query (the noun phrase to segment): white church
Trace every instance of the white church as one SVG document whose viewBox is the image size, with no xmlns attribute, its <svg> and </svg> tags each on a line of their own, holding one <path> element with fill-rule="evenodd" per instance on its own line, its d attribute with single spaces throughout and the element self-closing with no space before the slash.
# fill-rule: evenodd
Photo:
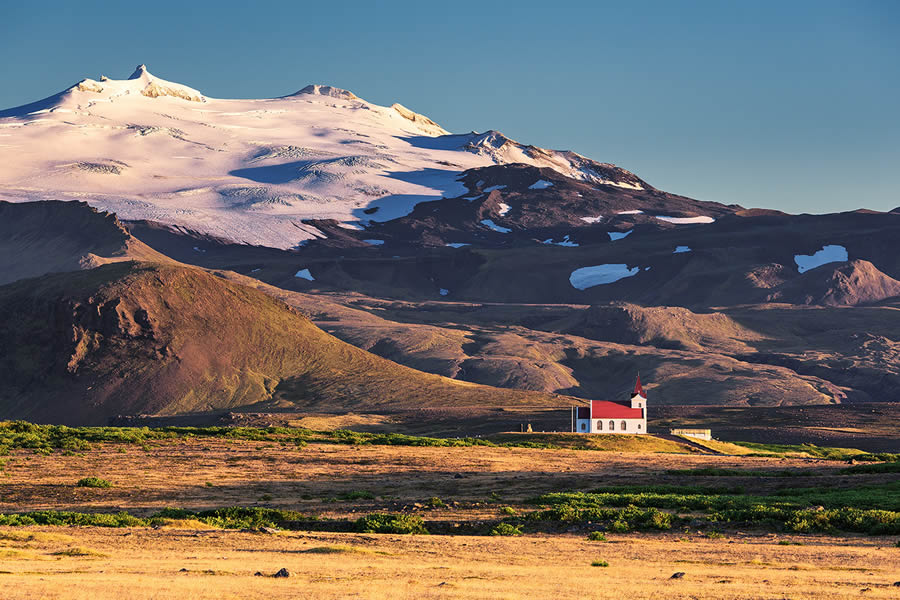
<svg viewBox="0 0 900 600">
<path fill-rule="evenodd" d="M 628 403 L 594 400 L 587 407 L 573 407 L 572 418 L 573 431 L 579 433 L 638 434 L 646 434 L 646 413 L 647 399 L 638 374 L 634 390 Z"/>
</svg>

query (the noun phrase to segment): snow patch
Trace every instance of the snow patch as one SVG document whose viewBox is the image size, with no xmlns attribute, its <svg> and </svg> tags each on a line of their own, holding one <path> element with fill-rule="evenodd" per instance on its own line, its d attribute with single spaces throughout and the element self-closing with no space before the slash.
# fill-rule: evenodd
<svg viewBox="0 0 900 600">
<path fill-rule="evenodd" d="M 630 215 L 643 214 L 643 210 L 629 210 L 625 211 L 620 211 L 615 214 L 622 215 Z"/>
<path fill-rule="evenodd" d="M 441 296 L 446 296 L 449 294 L 449 290 L 444 288 L 440 288 L 439 292 Z"/>
<path fill-rule="evenodd" d="M 315 279 L 308 268 L 303 269 L 298 271 L 295 275 L 295 277 L 305 279 L 309 281 L 314 281 Z"/>
<path fill-rule="evenodd" d="M 480 221 L 481 224 L 486 226 L 491 229 L 500 233 L 509 233 L 513 230 L 503 227 L 496 224 L 490 219 L 485 219 Z"/>
<path fill-rule="evenodd" d="M 545 189 L 553 186 L 553 183 L 542 179 L 531 185 L 528 189 L 535 190 Z"/>
<path fill-rule="evenodd" d="M 678 225 L 683 224 L 706 224 L 713 223 L 715 219 L 708 216 L 685 217 L 655 216 L 656 219 Z"/>
<path fill-rule="evenodd" d="M 580 217 L 581 220 L 585 222 L 590 224 L 594 224 L 599 222 L 603 220 L 604 216 L 595 216 L 593 217 Z"/>
<path fill-rule="evenodd" d="M 690 247 L 688 246 L 681 245 L 677 246 L 673 252 L 673 254 L 690 252 L 692 251 Z"/>
<path fill-rule="evenodd" d="M 828 263 L 837 262 L 848 262 L 848 253 L 845 247 L 841 245 L 825 245 L 822 249 L 810 255 L 795 255 L 794 260 L 798 267 L 798 272 L 802 273 Z"/>
<path fill-rule="evenodd" d="M 448 243 L 444 245 L 448 246 L 446 247 L 458 248 L 468 246 L 471 244 L 467 243 Z"/>
<path fill-rule="evenodd" d="M 582 290 L 595 286 L 613 283 L 622 279 L 636 275 L 640 271 L 640 267 L 635 267 L 629 268 L 627 264 L 603 264 L 600 265 L 584 267 L 577 269 L 571 273 L 569 280 L 572 286 L 577 289 Z"/>
<path fill-rule="evenodd" d="M 552 238 L 549 238 L 541 242 L 542 244 L 563 246 L 566 247 L 578 247 L 580 244 L 570 240 L 570 235 L 565 235 L 561 242 L 554 242 Z"/>
<path fill-rule="evenodd" d="M 611 241 L 619 240 L 624 238 L 631 234 L 635 230 L 631 229 L 625 232 L 608 232 Z"/>
<path fill-rule="evenodd" d="M 379 246 L 384 244 L 385 242 L 384 240 L 374 239 L 364 239 L 363 241 L 368 244 L 375 246 Z"/>
<path fill-rule="evenodd" d="M 503 203 L 499 203 L 499 210 L 498 214 L 502 216 L 506 214 L 510 211 L 511 207 L 507 204 Z"/>
<path fill-rule="evenodd" d="M 337 222 L 337 226 L 345 229 L 356 230 L 364 230 L 364 228 L 356 222 Z"/>
<path fill-rule="evenodd" d="M 501 190 L 507 188 L 507 185 L 495 185 L 484 189 L 483 192 L 488 193 L 489 193 L 496 190 Z"/>
</svg>

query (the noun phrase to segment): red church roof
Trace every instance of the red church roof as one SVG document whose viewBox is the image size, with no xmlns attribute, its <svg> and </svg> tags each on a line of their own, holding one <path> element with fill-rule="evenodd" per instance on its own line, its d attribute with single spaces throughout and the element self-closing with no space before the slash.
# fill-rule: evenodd
<svg viewBox="0 0 900 600">
<path fill-rule="evenodd" d="M 627 406 L 609 401 L 591 400 L 591 418 L 596 419 L 610 418 L 613 419 L 639 419 L 643 418 L 643 410 L 639 408 L 631 408 Z"/>
<path fill-rule="evenodd" d="M 646 397 L 642 387 L 639 374 L 638 374 L 635 387 L 634 390 L 633 395 L 639 395 L 645 397 Z"/>
</svg>

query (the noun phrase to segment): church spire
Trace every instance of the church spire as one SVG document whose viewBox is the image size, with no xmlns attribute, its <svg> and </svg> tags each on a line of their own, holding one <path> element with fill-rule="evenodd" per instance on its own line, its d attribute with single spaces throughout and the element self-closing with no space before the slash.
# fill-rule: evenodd
<svg viewBox="0 0 900 600">
<path fill-rule="evenodd" d="M 645 397 L 640 378 L 640 374 L 638 373 L 636 382 L 633 394 L 633 396 L 639 395 Z"/>
</svg>

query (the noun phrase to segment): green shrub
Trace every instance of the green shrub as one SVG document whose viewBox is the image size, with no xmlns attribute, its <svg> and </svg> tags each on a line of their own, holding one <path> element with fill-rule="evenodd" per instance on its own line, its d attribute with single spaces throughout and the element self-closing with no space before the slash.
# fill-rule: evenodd
<svg viewBox="0 0 900 600">
<path fill-rule="evenodd" d="M 592 567 L 608 567 L 609 563 L 607 561 L 603 560 L 598 560 L 600 561 L 593 561 L 591 564 Z"/>
<path fill-rule="evenodd" d="M 488 534 L 494 536 L 519 536 L 524 534 L 520 526 L 513 525 L 509 523 L 501 522 L 493 527 Z"/>
<path fill-rule="evenodd" d="M 355 530 L 364 533 L 384 533 L 407 534 L 427 534 L 423 519 L 416 515 L 379 513 L 373 513 L 360 518 L 355 522 Z"/>
<path fill-rule="evenodd" d="M 631 526 L 626 520 L 618 519 L 613 521 L 609 526 L 610 531 L 618 533 L 626 533 L 632 530 Z"/>
<path fill-rule="evenodd" d="M 168 518 L 193 518 L 210 525 L 226 529 L 237 529 L 267 527 L 281 527 L 285 522 L 304 520 L 310 520 L 307 516 L 295 511 L 256 507 L 230 507 L 193 513 L 186 511 L 175 512 L 184 516 L 171 516 L 163 511 L 153 516 Z"/>
<path fill-rule="evenodd" d="M 147 520 L 134 517 L 124 512 L 114 514 L 102 513 L 81 513 L 54 511 L 36 511 L 28 513 L 0 515 L 0 525 L 13 526 L 47 525 L 60 526 L 126 527 L 143 526 L 149 525 Z"/>
<path fill-rule="evenodd" d="M 86 477 L 79 480 L 76 484 L 77 487 L 102 488 L 108 488 L 112 487 L 112 483 L 106 480 L 100 478 L 94 477 Z"/>
<path fill-rule="evenodd" d="M 504 506 L 499 509 L 501 513 L 506 515 L 513 516 L 517 516 L 519 512 L 515 509 L 509 506 Z"/>
<path fill-rule="evenodd" d="M 603 542 L 607 541 L 607 539 L 603 532 L 598 531 L 594 531 L 589 534 L 587 538 L 590 541 L 598 541 Z"/>
<path fill-rule="evenodd" d="M 428 505 L 432 508 L 446 508 L 447 506 L 443 500 L 438 497 L 431 497 L 428 502 Z"/>
</svg>

